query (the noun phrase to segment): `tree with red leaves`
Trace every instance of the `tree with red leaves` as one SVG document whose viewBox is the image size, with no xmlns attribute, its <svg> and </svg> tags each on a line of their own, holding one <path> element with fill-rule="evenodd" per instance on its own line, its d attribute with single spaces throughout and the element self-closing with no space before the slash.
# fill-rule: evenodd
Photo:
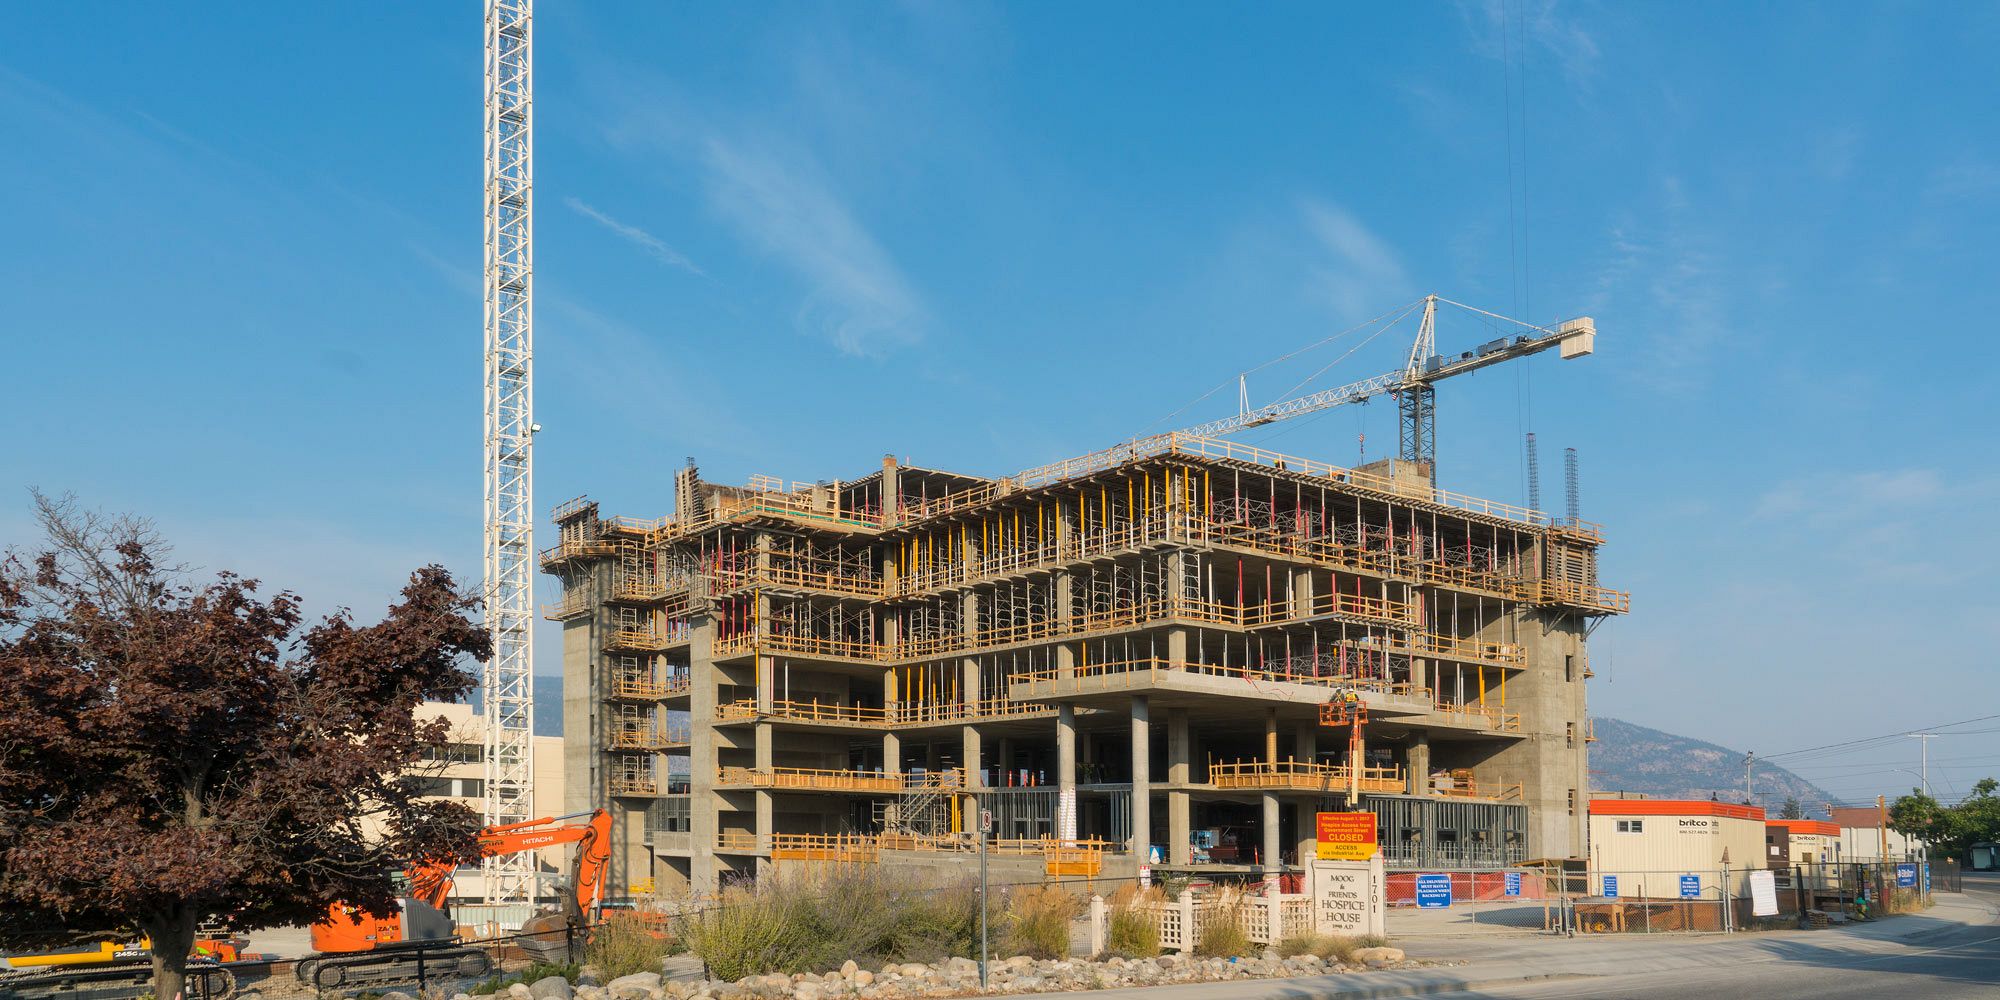
<svg viewBox="0 0 2000 1000">
<path fill-rule="evenodd" d="M 344 610 L 305 628 L 298 597 L 288 591 L 262 598 L 257 582 L 224 572 L 202 584 L 164 561 L 168 551 L 149 523 L 80 511 L 73 500 L 34 495 L 46 545 L 0 559 L 0 947 L 29 950 L 124 933 L 151 938 L 155 997 L 178 998 L 198 922 L 213 914 L 229 914 L 242 929 L 310 923 L 341 899 L 383 916 L 395 912 L 395 876 L 410 858 L 475 861 L 478 817 L 458 804 L 419 799 L 415 781 L 426 748 L 445 741 L 444 722 L 418 723 L 413 712 L 423 700 L 459 700 L 476 682 L 460 663 L 491 654 L 487 633 L 466 615 L 476 606 L 437 565 L 417 570 L 380 623 L 358 626 Z"/>
</svg>

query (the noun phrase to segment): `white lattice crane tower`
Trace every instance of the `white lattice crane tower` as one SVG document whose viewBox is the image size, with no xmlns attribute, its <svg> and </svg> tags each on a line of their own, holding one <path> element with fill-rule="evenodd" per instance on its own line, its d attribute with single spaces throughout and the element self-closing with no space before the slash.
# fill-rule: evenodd
<svg viewBox="0 0 2000 1000">
<path fill-rule="evenodd" d="M 483 705 L 486 736 L 484 810 L 489 826 L 533 818 L 532 590 L 534 550 L 531 488 L 532 406 L 532 191 L 531 0 L 488 0 L 485 18 L 484 594 L 493 652 L 483 674 Z M 487 902 L 532 902 L 537 890 L 532 852 L 484 861 Z"/>
</svg>

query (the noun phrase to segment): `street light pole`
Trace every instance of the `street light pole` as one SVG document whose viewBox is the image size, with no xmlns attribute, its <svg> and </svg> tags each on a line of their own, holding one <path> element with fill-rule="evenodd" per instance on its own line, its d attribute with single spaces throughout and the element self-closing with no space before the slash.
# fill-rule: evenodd
<svg viewBox="0 0 2000 1000">
<path fill-rule="evenodd" d="M 1905 735 L 1920 740 L 1921 756 L 1921 775 L 1922 787 L 1926 795 L 1932 794 L 1928 781 L 1928 740 L 1938 738 L 1939 734 L 1924 733 L 1918 734 L 1914 733 Z"/>
</svg>

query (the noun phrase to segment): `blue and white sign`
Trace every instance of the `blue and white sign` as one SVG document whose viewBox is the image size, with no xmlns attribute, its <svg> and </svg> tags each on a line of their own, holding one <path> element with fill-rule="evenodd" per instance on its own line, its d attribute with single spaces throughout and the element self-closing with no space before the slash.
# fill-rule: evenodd
<svg viewBox="0 0 2000 1000">
<path fill-rule="evenodd" d="M 1517 897 L 1521 895 L 1522 876 L 1520 872 L 1505 872 L 1504 877 L 1504 892 L 1506 896 Z"/>
<path fill-rule="evenodd" d="M 1420 908 L 1444 908 L 1452 905 L 1452 890 L 1451 875 L 1426 873 L 1415 875 L 1415 893 L 1417 904 Z"/>
<path fill-rule="evenodd" d="M 1616 898 L 1619 896 L 1618 885 L 1618 876 L 1612 875 L 1602 875 L 1603 890 L 1602 895 L 1607 898 Z"/>
<path fill-rule="evenodd" d="M 1904 888 L 1915 887 L 1917 883 L 1918 867 L 1915 863 L 1903 863 L 1896 866 L 1896 885 Z"/>
<path fill-rule="evenodd" d="M 1679 879 L 1679 893 L 1682 898 L 1699 898 L 1702 892 L 1700 875 L 1681 875 Z"/>
</svg>

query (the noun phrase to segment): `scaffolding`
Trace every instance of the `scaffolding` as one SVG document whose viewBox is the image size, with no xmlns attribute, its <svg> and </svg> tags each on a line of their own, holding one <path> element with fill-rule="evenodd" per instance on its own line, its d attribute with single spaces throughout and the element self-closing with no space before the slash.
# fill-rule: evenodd
<svg viewBox="0 0 2000 1000">
<path fill-rule="evenodd" d="M 595 629 L 601 744 L 612 794 L 687 802 L 685 789 L 723 791 L 713 807 L 675 805 L 659 835 L 724 854 L 802 860 L 873 860 L 886 851 L 961 849 L 975 808 L 989 809 L 1006 838 L 1043 845 L 1080 832 L 1109 839 L 1100 848 L 1040 847 L 1054 868 L 1082 870 L 1150 835 L 1129 774 L 1082 757 L 1064 781 L 1049 720 L 1106 753 L 1131 740 L 1128 707 L 1153 692 L 1201 692 L 1218 757 L 1195 762 L 1168 794 L 1214 795 L 1215 823 L 1249 822 L 1228 809 L 1266 795 L 1313 803 L 1357 794 L 1475 811 L 1410 813 L 1421 836 L 1441 837 L 1461 820 L 1519 841 L 1526 809 L 1561 808 L 1560 776 L 1525 780 L 1492 764 L 1512 747 L 1547 738 L 1580 755 L 1590 738 L 1586 719 L 1537 717 L 1509 688 L 1551 668 L 1576 685 L 1589 674 L 1580 624 L 1630 609 L 1629 597 L 1597 580 L 1598 526 L 1441 490 L 1394 471 L 1347 469 L 1210 439 L 1170 435 L 1011 477 L 984 479 L 886 462 L 880 474 L 808 484 L 761 476 L 740 487 L 707 483 L 691 464 L 677 474 L 673 515 L 651 521 L 601 516 L 587 500 L 568 503 L 543 565 L 566 583 L 550 617 Z M 1361 760 L 1320 753 L 1301 735 L 1284 755 L 1264 714 L 1351 696 L 1385 706 L 1402 736 L 1376 741 Z M 1406 850 L 1410 859 L 1459 856 L 1429 841 Z M 1574 642 L 1561 657 L 1536 652 L 1554 641 Z M 706 747 L 700 774 L 687 766 Z"/>
</svg>

